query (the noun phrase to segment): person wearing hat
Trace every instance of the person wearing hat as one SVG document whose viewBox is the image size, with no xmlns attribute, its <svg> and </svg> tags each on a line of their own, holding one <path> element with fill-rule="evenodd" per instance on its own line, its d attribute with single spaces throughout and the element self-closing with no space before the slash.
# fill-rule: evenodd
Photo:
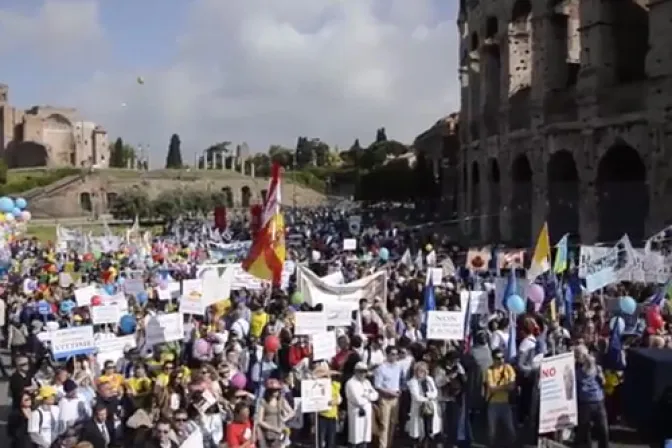
<svg viewBox="0 0 672 448">
<path fill-rule="evenodd" d="M 28 424 L 28 433 L 32 442 L 38 447 L 43 448 L 50 447 L 58 437 L 58 430 L 57 426 L 58 420 L 58 407 L 54 405 L 57 394 L 57 390 L 51 386 L 43 386 L 38 390 L 37 400 L 40 404 L 31 414 Z"/>
<path fill-rule="evenodd" d="M 259 404 L 257 422 L 258 435 L 257 440 L 260 448 L 278 448 L 284 445 L 287 435 L 286 431 L 287 429 L 286 422 L 290 420 L 294 417 L 295 412 L 287 401 L 282 395 L 282 385 L 278 379 L 271 378 L 266 381 L 265 388 L 262 399 Z"/>
<path fill-rule="evenodd" d="M 59 402 L 59 417 L 58 426 L 59 434 L 63 433 L 68 429 L 83 421 L 88 417 L 87 408 L 87 404 L 79 394 L 77 384 L 71 379 L 67 379 L 63 384 L 63 389 L 64 395 Z"/>
<path fill-rule="evenodd" d="M 356 447 L 363 444 L 367 444 L 371 443 L 372 437 L 373 413 L 372 402 L 377 401 L 379 397 L 378 393 L 367 378 L 368 368 L 365 362 L 360 361 L 354 367 L 354 376 L 348 380 L 345 386 L 346 393 L 348 428 L 348 442 L 351 446 Z"/>
</svg>

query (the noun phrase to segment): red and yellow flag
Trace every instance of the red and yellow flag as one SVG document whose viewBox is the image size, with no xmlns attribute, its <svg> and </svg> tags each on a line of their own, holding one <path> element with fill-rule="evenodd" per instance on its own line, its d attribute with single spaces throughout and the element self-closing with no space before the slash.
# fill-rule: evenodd
<svg viewBox="0 0 672 448">
<path fill-rule="evenodd" d="M 280 210 L 281 197 L 280 178 L 280 168 L 279 164 L 273 164 L 267 195 L 264 201 L 259 232 L 255 237 L 247 257 L 242 264 L 243 269 L 250 274 L 260 279 L 272 282 L 276 285 L 280 285 L 282 272 L 286 254 L 284 227 L 284 219 Z"/>
</svg>

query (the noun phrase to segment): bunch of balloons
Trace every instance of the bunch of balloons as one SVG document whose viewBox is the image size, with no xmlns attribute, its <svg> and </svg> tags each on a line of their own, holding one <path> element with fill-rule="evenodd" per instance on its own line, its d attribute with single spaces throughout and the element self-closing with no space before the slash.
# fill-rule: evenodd
<svg viewBox="0 0 672 448">
<path fill-rule="evenodd" d="M 16 221 L 23 222 L 29 222 L 32 216 L 30 212 L 26 209 L 28 205 L 27 201 L 23 198 L 18 198 L 14 200 L 8 196 L 0 197 L 0 212 L 2 213 L 0 216 L 0 222 L 12 222 Z"/>
</svg>

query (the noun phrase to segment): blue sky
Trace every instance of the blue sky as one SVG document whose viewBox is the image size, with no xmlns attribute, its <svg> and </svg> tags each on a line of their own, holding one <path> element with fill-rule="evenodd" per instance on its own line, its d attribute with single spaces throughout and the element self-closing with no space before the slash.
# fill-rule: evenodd
<svg viewBox="0 0 672 448">
<path fill-rule="evenodd" d="M 171 133 L 180 133 L 187 154 L 218 140 L 246 141 L 254 151 L 263 151 L 272 143 L 293 145 L 298 135 L 320 137 L 332 145 L 347 146 L 356 138 L 369 142 L 378 127 L 385 126 L 392 137 L 408 142 L 438 119 L 458 108 L 456 1 L 424 0 L 287 0 L 280 2 L 269 0 L 147 0 L 139 1 L 51 0 L 1 0 L 0 5 L 0 56 L 4 62 L 0 81 L 10 85 L 10 102 L 23 108 L 37 103 L 77 107 L 83 117 L 103 125 L 113 137 L 120 136 L 135 144 L 151 145 L 154 160 L 162 160 Z M 137 75 L 146 78 L 144 87 L 133 83 Z"/>
</svg>

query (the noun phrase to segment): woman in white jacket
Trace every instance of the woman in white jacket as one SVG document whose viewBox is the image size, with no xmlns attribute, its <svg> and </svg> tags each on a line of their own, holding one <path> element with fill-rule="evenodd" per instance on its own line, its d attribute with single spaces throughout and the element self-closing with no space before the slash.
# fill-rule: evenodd
<svg viewBox="0 0 672 448">
<path fill-rule="evenodd" d="M 429 370 L 428 365 L 424 362 L 418 362 L 413 369 L 413 377 L 408 381 L 408 386 L 411 397 L 411 402 L 409 420 L 406 426 L 406 430 L 410 437 L 416 441 L 416 446 L 428 446 L 437 434 L 441 434 L 441 422 L 440 407 L 438 404 L 438 390 L 434 380 L 429 374 Z"/>
<path fill-rule="evenodd" d="M 348 442 L 351 447 L 356 448 L 362 448 L 367 446 L 371 442 L 372 438 L 373 411 L 371 403 L 378 400 L 378 394 L 366 376 L 368 369 L 366 364 L 362 362 L 358 362 L 354 369 L 355 375 L 347 382 L 345 387 L 347 406 L 348 436 Z"/>
</svg>

